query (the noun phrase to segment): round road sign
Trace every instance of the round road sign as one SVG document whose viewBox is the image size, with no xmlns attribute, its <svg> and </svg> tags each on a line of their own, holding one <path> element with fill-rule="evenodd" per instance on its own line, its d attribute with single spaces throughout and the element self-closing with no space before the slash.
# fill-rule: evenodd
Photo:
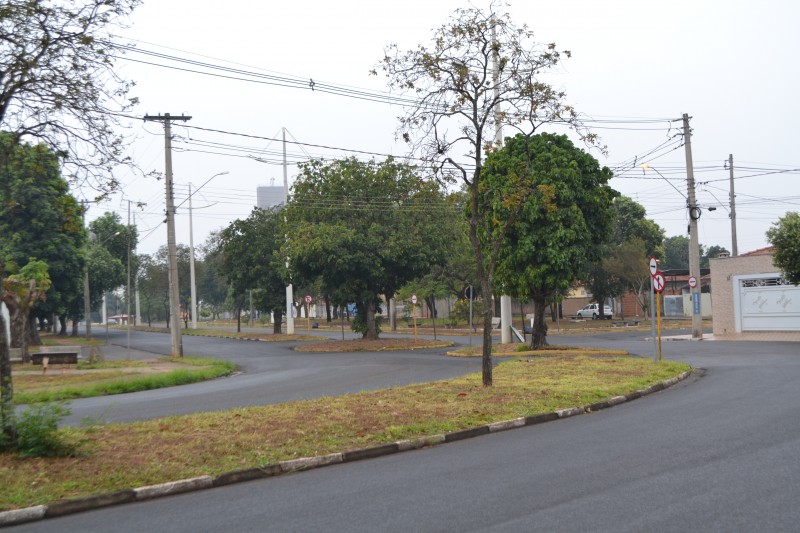
<svg viewBox="0 0 800 533">
<path fill-rule="evenodd" d="M 411 300 L 413 305 L 417 303 L 417 296 L 416 294 L 412 294 Z"/>
<path fill-rule="evenodd" d="M 310 295 L 306 295 L 304 299 L 305 301 L 305 302 L 310 304 L 312 301 L 312 296 Z"/>
<path fill-rule="evenodd" d="M 658 270 L 658 261 L 655 257 L 651 257 L 649 261 L 649 269 L 651 276 L 655 276 L 657 274 Z"/>
<path fill-rule="evenodd" d="M 661 272 L 657 272 L 653 277 L 653 283 L 654 291 L 659 293 L 663 291 L 665 287 L 665 280 L 664 276 Z"/>
<path fill-rule="evenodd" d="M 688 282 L 690 288 L 695 288 L 697 285 L 697 278 L 693 276 L 690 276 Z"/>
</svg>

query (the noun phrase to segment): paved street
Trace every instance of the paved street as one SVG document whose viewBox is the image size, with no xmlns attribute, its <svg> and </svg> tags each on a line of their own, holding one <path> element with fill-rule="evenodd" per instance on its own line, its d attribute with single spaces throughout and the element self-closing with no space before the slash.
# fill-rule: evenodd
<svg viewBox="0 0 800 533">
<path fill-rule="evenodd" d="M 600 412 L 425 449 L 146 502 L 121 506 L 18 526 L 14 531 L 582 531 L 796 531 L 800 518 L 798 481 L 800 477 L 800 394 L 800 345 L 796 342 L 664 341 L 664 357 L 685 360 L 700 370 L 695 376 L 668 390 Z M 370 388 L 388 381 L 414 379 L 413 365 L 422 366 L 416 375 L 458 373 L 477 369 L 477 359 L 466 362 L 430 354 L 360 354 L 289 364 L 279 345 L 262 352 L 233 356 L 249 371 L 266 375 L 280 367 L 287 397 L 293 386 L 310 393 L 303 383 L 306 378 L 318 386 L 338 388 L 358 387 L 356 383 L 334 383 L 362 364 L 371 368 L 360 387 Z M 642 332 L 618 332 L 552 337 L 551 342 L 623 348 L 642 356 L 652 357 L 652 344 Z M 305 365 L 324 364 L 328 372 L 313 373 Z M 235 392 L 210 391 L 216 402 Z M 260 386 L 243 380 L 253 396 Z M 265 385 L 265 398 L 276 384 Z"/>
</svg>

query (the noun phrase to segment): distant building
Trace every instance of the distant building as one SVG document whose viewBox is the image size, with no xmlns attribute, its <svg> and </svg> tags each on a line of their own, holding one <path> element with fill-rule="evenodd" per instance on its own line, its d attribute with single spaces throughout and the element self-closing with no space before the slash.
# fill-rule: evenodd
<svg viewBox="0 0 800 533">
<path fill-rule="evenodd" d="M 283 205 L 285 195 L 283 186 L 259 186 L 257 189 L 257 207 L 263 209 L 268 209 Z"/>
</svg>

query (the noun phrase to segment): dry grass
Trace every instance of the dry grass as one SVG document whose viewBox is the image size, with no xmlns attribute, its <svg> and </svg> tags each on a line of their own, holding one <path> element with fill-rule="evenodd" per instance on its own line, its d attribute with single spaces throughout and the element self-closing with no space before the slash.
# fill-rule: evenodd
<svg viewBox="0 0 800 533">
<path fill-rule="evenodd" d="M 494 372 L 494 387 L 482 387 L 480 373 L 450 380 L 298 402 L 168 418 L 137 423 L 65 430 L 67 438 L 80 443 L 81 456 L 56 459 L 23 459 L 11 454 L 0 454 L 0 511 L 206 474 L 215 475 L 232 470 L 274 463 L 283 460 L 326 454 L 410 438 L 458 430 L 482 424 L 592 403 L 643 388 L 689 369 L 685 363 L 666 362 L 655 365 L 651 361 L 628 357 L 589 358 L 584 356 L 513 360 L 499 365 Z"/>
</svg>

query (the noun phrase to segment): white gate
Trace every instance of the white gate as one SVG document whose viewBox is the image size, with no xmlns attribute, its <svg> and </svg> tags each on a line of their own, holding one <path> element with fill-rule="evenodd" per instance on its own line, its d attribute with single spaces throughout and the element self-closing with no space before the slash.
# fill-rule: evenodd
<svg viewBox="0 0 800 533">
<path fill-rule="evenodd" d="M 779 273 L 757 274 L 733 276 L 734 292 L 734 305 L 736 321 L 736 331 L 800 331 L 800 286 L 796 286 L 783 279 Z"/>
</svg>

